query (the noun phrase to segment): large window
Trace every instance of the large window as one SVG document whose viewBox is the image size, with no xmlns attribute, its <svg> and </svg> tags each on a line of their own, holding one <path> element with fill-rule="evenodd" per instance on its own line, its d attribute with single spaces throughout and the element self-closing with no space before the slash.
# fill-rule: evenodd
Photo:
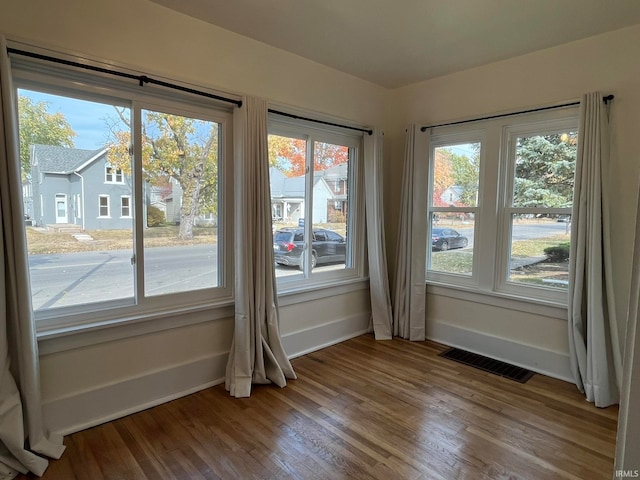
<svg viewBox="0 0 640 480">
<path fill-rule="evenodd" d="M 566 303 L 568 284 L 568 264 L 571 214 L 577 144 L 577 108 L 567 108 L 556 111 L 508 117 L 465 125 L 436 128 L 431 135 L 429 200 L 428 211 L 430 241 L 427 270 L 427 280 L 434 283 L 454 285 L 486 291 L 502 292 L 509 295 L 555 303 Z"/>
<path fill-rule="evenodd" d="M 67 318 L 79 323 L 112 316 L 139 315 L 162 308 L 191 308 L 231 299 L 229 260 L 232 233 L 227 226 L 231 208 L 227 161 L 230 157 L 231 112 L 214 104 L 204 107 L 201 100 L 151 89 L 142 94 L 131 87 L 85 73 L 63 71 L 61 67 L 45 76 L 30 68 L 14 70 L 18 98 L 20 145 L 23 183 L 27 186 L 23 200 L 29 221 L 25 222 L 33 307 L 37 319 L 51 323 Z M 83 82 L 70 82 L 69 75 L 82 76 Z"/>
<path fill-rule="evenodd" d="M 274 235 L 274 253 L 279 289 L 293 288 L 308 283 L 315 283 L 362 275 L 362 234 L 358 224 L 360 204 L 358 199 L 359 183 L 359 156 L 361 152 L 361 137 L 329 132 L 299 125 L 281 124 L 272 120 L 270 129 L 269 148 L 272 224 Z"/>
<path fill-rule="evenodd" d="M 443 273 L 471 277 L 474 269 L 474 248 L 475 226 L 478 219 L 478 199 L 482 143 L 478 140 L 471 140 L 472 136 L 465 136 L 458 139 L 449 137 L 437 138 L 432 142 L 430 178 L 433 178 L 429 200 L 429 214 L 431 239 L 428 258 L 429 269 L 435 276 Z"/>
</svg>

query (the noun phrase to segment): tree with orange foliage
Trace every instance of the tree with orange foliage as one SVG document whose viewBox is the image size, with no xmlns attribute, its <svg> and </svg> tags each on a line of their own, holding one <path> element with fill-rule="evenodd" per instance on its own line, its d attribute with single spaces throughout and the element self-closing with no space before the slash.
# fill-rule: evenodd
<svg viewBox="0 0 640 480">
<path fill-rule="evenodd" d="M 270 166 L 276 168 L 289 177 L 303 176 L 306 172 L 306 141 L 302 139 L 273 135 L 269 135 L 269 140 L 268 145 Z M 315 142 L 314 147 L 314 171 L 321 171 L 348 162 L 349 158 L 349 147 L 322 142 Z"/>
<path fill-rule="evenodd" d="M 435 153 L 433 188 L 433 206 L 440 207 L 446 207 L 451 205 L 443 200 L 442 197 L 445 191 L 449 188 L 454 185 L 454 179 L 451 161 L 451 156 L 448 150 L 441 148 L 436 148 Z"/>
</svg>

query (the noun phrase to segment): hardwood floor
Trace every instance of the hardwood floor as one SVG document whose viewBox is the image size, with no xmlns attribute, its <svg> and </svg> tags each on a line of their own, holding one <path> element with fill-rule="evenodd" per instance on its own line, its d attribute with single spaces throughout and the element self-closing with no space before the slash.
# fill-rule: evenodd
<svg viewBox="0 0 640 480">
<path fill-rule="evenodd" d="M 249 399 L 232 399 L 221 385 L 64 438 L 67 449 L 61 460 L 51 462 L 45 480 L 156 479 L 338 479 L 342 478 L 381 479 L 563 479 L 590 480 L 612 478 L 618 408 L 598 409 L 587 403 L 573 385 L 537 374 L 524 385 L 436 356 L 444 347 L 431 342 L 416 343 L 400 340 L 375 342 L 368 334 L 293 360 L 298 379 L 283 389 L 272 386 L 256 386 Z"/>
</svg>

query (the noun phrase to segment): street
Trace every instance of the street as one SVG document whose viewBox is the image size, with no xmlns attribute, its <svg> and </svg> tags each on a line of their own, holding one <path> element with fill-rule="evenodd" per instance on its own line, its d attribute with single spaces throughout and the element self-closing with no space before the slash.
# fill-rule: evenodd
<svg viewBox="0 0 640 480">
<path fill-rule="evenodd" d="M 543 223 L 529 223 L 521 224 L 515 223 L 512 238 L 514 240 L 524 240 L 540 238 L 557 235 L 561 235 L 570 232 L 570 224 L 559 222 L 545 222 Z M 474 229 L 472 224 L 468 226 L 457 226 L 452 228 L 468 238 L 468 247 L 473 247 L 474 241 Z"/>
<path fill-rule="evenodd" d="M 134 297 L 134 267 L 131 263 L 132 251 L 122 250 L 99 252 L 78 252 L 72 253 L 29 256 L 32 296 L 34 310 L 129 298 Z M 189 246 L 148 248 L 145 252 L 145 295 L 150 296 L 218 286 L 217 245 L 202 244 Z"/>
</svg>

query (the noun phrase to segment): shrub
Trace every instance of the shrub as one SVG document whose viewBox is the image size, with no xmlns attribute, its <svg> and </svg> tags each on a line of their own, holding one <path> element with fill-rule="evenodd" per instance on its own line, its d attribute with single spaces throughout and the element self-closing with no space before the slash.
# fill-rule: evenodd
<svg viewBox="0 0 640 480">
<path fill-rule="evenodd" d="M 164 212 L 158 208 L 153 206 L 148 206 L 147 211 L 147 226 L 150 227 L 160 226 L 164 224 L 166 220 Z"/>
<path fill-rule="evenodd" d="M 328 222 L 331 223 L 345 223 L 346 221 L 346 215 L 343 213 L 339 211 L 330 211 L 328 215 Z"/>
<path fill-rule="evenodd" d="M 570 242 L 564 242 L 557 245 L 548 247 L 544 249 L 544 253 L 548 256 L 547 261 L 552 262 L 562 262 L 569 259 Z"/>
</svg>

